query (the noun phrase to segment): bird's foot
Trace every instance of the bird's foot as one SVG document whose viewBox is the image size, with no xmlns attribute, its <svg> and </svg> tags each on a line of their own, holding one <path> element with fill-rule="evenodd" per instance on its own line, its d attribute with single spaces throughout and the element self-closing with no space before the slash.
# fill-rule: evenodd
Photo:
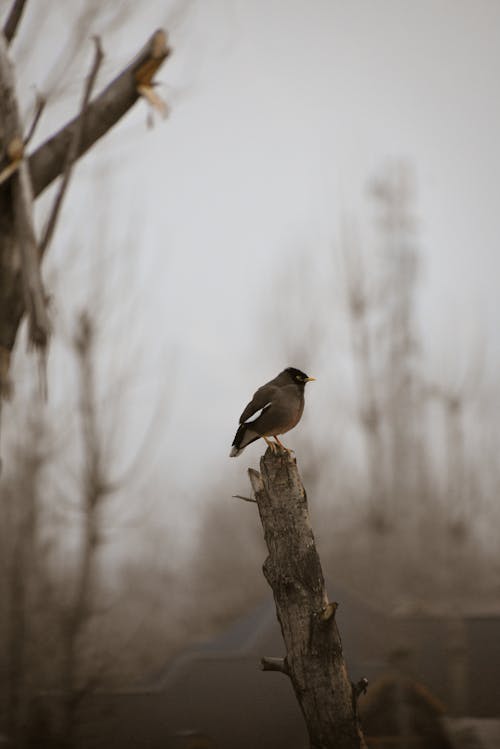
<svg viewBox="0 0 500 749">
<path fill-rule="evenodd" d="M 294 450 L 287 448 L 279 439 L 276 435 L 273 435 L 275 440 L 276 440 L 276 443 L 270 443 L 275 445 L 276 451 L 286 452 L 289 456 L 290 455 L 294 454 Z"/>
<path fill-rule="evenodd" d="M 273 442 L 266 437 L 264 437 L 264 439 L 267 445 L 274 455 L 278 451 L 278 447 L 276 443 Z"/>
</svg>

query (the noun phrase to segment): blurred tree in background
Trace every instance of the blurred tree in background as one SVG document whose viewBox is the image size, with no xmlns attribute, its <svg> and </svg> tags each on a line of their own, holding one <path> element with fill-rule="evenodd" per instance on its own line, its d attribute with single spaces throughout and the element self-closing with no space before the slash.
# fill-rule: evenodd
<svg viewBox="0 0 500 749">
<path fill-rule="evenodd" d="M 48 40 L 43 32 L 50 15 L 44 5 L 19 2 L 3 3 L 7 15 L 1 41 L 1 78 L 4 95 L 0 109 L 2 124 L 2 169 L 1 190 L 2 216 L 0 296 L 3 309 L 0 342 L 0 397 L 15 395 L 5 409 L 0 486 L 0 506 L 2 512 L 0 586 L 3 603 L 0 612 L 0 729 L 12 746 L 73 746 L 80 704 L 113 671 L 120 644 L 134 636 L 134 622 L 114 614 L 111 626 L 109 614 L 128 588 L 124 578 L 112 589 L 102 553 L 111 524 L 119 532 L 121 523 L 112 520 L 118 506 L 109 500 L 126 484 L 130 490 L 137 475 L 137 466 L 131 459 L 125 428 L 118 439 L 122 409 L 116 407 L 132 370 L 134 325 L 129 320 L 126 350 L 127 366 L 119 371 L 125 354 L 118 334 L 104 356 L 103 336 L 117 323 L 106 295 L 113 289 L 112 263 L 101 236 L 96 237 L 100 268 L 84 271 L 85 263 L 72 261 L 78 290 L 85 288 L 84 276 L 90 281 L 84 312 L 75 312 L 76 295 L 68 300 L 69 265 L 67 256 L 50 290 L 66 308 L 50 315 L 56 355 L 48 370 L 53 397 L 49 406 L 34 384 L 30 363 L 21 351 L 14 362 L 11 356 L 16 338 L 25 344 L 25 336 L 16 334 L 25 306 L 29 314 L 28 340 L 46 349 L 49 326 L 37 341 L 37 322 L 31 313 L 38 302 L 45 311 L 49 299 L 42 288 L 39 265 L 47 244 L 73 161 L 116 121 L 116 116 L 103 127 L 94 120 L 99 134 L 85 143 L 84 128 L 75 124 L 64 141 L 64 127 L 45 148 L 46 158 L 41 170 L 57 163 L 49 180 L 32 188 L 24 151 L 47 104 L 51 112 L 40 129 L 47 134 L 67 117 L 67 98 L 75 99 L 75 77 L 81 77 L 81 66 L 91 32 L 113 32 L 131 19 L 133 8 L 130 2 L 109 3 L 93 2 L 74 3 L 70 9 L 57 4 L 58 20 L 68 24 L 52 59 L 47 54 Z M 46 65 L 41 74 L 43 91 L 31 131 L 13 155 L 10 139 L 25 136 L 31 90 L 17 94 L 16 83 L 40 61 L 40 54 Z M 62 176 L 52 208 L 45 212 L 46 228 L 38 244 L 33 214 L 33 198 L 58 175 Z M 103 119 L 114 110 L 109 93 L 124 104 L 118 118 L 139 98 L 137 70 L 131 67 L 129 86 L 110 85 Z M 22 62 L 15 72 L 8 49 L 23 19 L 23 10 L 30 19 L 12 58 Z M 41 696 L 52 691 L 61 697 L 55 716 L 50 714 Z M 163 60 L 168 53 L 162 33 L 156 36 L 161 44 L 150 53 Z M 18 191 L 23 192 L 25 215 L 19 219 Z M 30 271 L 24 254 L 29 243 L 34 251 Z M 89 113 L 85 99 L 78 122 Z M 123 308 L 118 328 L 127 328 Z M 102 371 L 112 358 L 114 364 L 103 378 Z M 41 173 L 30 166 L 32 181 Z M 140 453 L 140 436 L 132 448 Z M 151 419 L 150 428 L 153 433 L 158 423 Z M 70 335 L 65 318 L 72 318 Z M 99 225 L 94 214 L 91 226 Z M 62 154 L 57 152 L 62 137 Z M 87 250 L 79 240 L 79 250 Z M 144 63 L 142 51 L 137 59 Z"/>
</svg>

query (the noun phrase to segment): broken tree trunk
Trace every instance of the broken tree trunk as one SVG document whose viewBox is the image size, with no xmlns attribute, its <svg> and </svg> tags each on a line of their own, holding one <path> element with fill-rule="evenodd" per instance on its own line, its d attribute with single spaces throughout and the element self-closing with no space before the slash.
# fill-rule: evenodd
<svg viewBox="0 0 500 749">
<path fill-rule="evenodd" d="M 359 689 L 350 682 L 343 657 L 341 641 L 335 619 L 336 604 L 328 602 L 323 574 L 309 518 L 306 494 L 294 458 L 285 451 L 274 453 L 269 448 L 260 462 L 261 473 L 249 468 L 249 476 L 258 506 L 269 554 L 263 566 L 264 574 L 273 591 L 277 614 L 287 652 L 285 659 L 262 658 L 263 670 L 280 671 L 290 677 L 308 729 L 311 749 L 361 749 L 366 747 L 357 714 L 357 698 Z"/>
</svg>

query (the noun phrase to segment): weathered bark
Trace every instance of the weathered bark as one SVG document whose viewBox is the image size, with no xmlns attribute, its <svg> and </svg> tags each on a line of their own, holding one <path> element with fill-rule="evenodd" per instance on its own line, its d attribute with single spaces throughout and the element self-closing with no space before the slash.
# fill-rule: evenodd
<svg viewBox="0 0 500 749">
<path fill-rule="evenodd" d="M 156 72 L 170 53 L 165 32 L 159 29 L 152 36 L 131 63 L 82 112 L 41 146 L 27 159 L 34 199 L 63 172 L 67 161 L 67 154 L 84 114 L 76 158 L 87 152 L 95 142 L 113 127 L 151 85 Z M 18 237 L 14 218 L 13 177 L 0 184 L 0 393 L 8 392 L 8 373 L 10 357 L 25 307 Z M 23 140 L 19 124 L 12 119 L 12 112 L 16 109 L 15 93 L 7 91 L 0 83 L 0 173 L 13 164 L 13 160 L 9 153 L 9 147 L 13 139 Z"/>
<path fill-rule="evenodd" d="M 341 641 L 335 619 L 336 604 L 328 602 L 322 570 L 309 519 L 306 494 L 299 475 L 295 459 L 285 452 L 273 453 L 269 448 L 260 463 L 261 473 L 249 469 L 250 479 L 258 506 L 269 554 L 262 570 L 273 592 L 287 654 L 285 660 L 263 658 L 263 670 L 278 670 L 289 676 L 305 719 L 312 749 L 362 749 L 365 745 L 357 714 L 357 691 L 349 680 L 343 656 Z"/>
</svg>

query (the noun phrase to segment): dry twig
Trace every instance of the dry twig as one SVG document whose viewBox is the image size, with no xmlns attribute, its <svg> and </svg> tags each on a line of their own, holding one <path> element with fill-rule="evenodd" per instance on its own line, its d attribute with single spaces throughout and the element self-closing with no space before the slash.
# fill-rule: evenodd
<svg viewBox="0 0 500 749">
<path fill-rule="evenodd" d="M 14 0 L 6 22 L 4 26 L 3 32 L 8 46 L 10 44 L 16 33 L 26 4 L 26 0 Z"/>
<path fill-rule="evenodd" d="M 256 500 L 253 498 L 247 497 L 240 495 L 232 495 L 232 498 L 235 498 L 240 499 L 244 501 L 252 503 L 256 503 Z"/>
<path fill-rule="evenodd" d="M 99 38 L 94 36 L 95 47 L 95 51 L 93 63 L 86 84 L 83 95 L 77 126 L 74 130 L 72 136 L 67 153 L 64 170 L 61 182 L 39 246 L 39 257 L 42 258 L 52 238 L 62 204 L 69 182 L 74 164 L 77 158 L 88 105 L 98 72 L 104 56 L 102 50 Z"/>
<path fill-rule="evenodd" d="M 44 109 L 46 104 L 46 100 L 41 94 L 37 93 L 35 105 L 35 109 L 32 122 L 28 131 L 24 139 L 24 144 L 25 148 L 28 145 L 32 138 Z"/>
</svg>

